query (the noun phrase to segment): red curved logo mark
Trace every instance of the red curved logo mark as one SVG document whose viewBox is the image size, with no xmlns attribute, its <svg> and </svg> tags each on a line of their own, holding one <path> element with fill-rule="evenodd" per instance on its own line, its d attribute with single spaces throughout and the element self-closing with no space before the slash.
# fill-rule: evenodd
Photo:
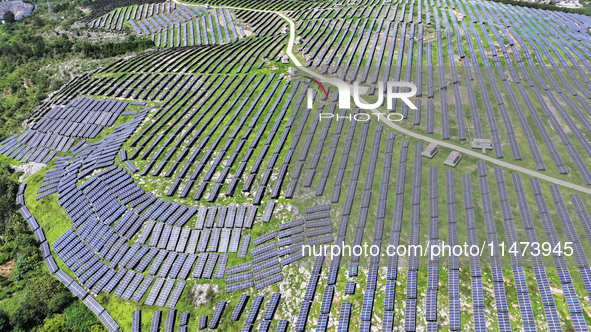
<svg viewBox="0 0 591 332">
<path fill-rule="evenodd" d="M 319 86 L 314 88 L 318 91 L 319 95 L 323 95 L 322 94 L 319 89 L 320 88 L 324 94 L 326 101 L 328 98 L 328 96 L 326 91 L 323 85 L 317 80 L 311 77 L 307 76 L 304 77 L 309 79 L 318 85 Z"/>
</svg>

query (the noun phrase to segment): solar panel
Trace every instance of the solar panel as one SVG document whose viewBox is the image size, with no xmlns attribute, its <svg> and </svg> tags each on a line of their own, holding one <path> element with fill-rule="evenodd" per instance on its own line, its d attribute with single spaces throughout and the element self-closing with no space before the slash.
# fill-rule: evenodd
<svg viewBox="0 0 591 332">
<path fill-rule="evenodd" d="M 412 298 L 407 298 L 406 300 L 405 313 L 405 330 L 408 331 L 414 331 L 416 328 L 416 299 Z"/>
<path fill-rule="evenodd" d="M 168 310 L 166 317 L 165 328 L 165 332 L 172 332 L 174 327 L 174 323 L 175 319 L 176 311 L 175 309 L 170 309 L 172 310 Z"/>
<path fill-rule="evenodd" d="M 264 320 L 272 320 L 273 317 L 277 308 L 277 306 L 281 297 L 281 293 L 273 293 L 265 310 L 263 317 Z"/>
<path fill-rule="evenodd" d="M 219 245 L 218 252 L 226 252 L 228 251 L 228 247 L 232 230 L 229 228 L 222 228 L 221 235 L 221 237 Z"/>
<path fill-rule="evenodd" d="M 132 280 L 135 276 L 135 272 L 132 270 L 126 270 L 125 276 L 123 277 L 118 286 L 115 290 L 113 294 L 115 296 L 120 297 L 124 294 L 123 293 Z"/>
<path fill-rule="evenodd" d="M 182 254 L 178 254 L 172 266 L 172 267 L 168 273 L 168 278 L 171 278 L 176 279 L 178 276 L 187 256 L 186 254 L 180 253 Z"/>
<path fill-rule="evenodd" d="M 202 277 L 206 279 L 211 279 L 213 272 L 214 266 L 215 266 L 218 259 L 219 255 L 214 253 L 210 253 L 208 257 L 207 262 L 204 269 Z"/>
<path fill-rule="evenodd" d="M 166 280 L 163 278 L 157 278 L 145 302 L 143 303 L 146 305 L 154 305 L 155 302 Z"/>
<path fill-rule="evenodd" d="M 250 234 L 243 234 L 241 239 L 237 257 L 241 258 L 245 258 L 248 252 L 248 248 L 250 243 L 250 238 L 251 238 Z"/>
<path fill-rule="evenodd" d="M 199 242 L 197 248 L 197 252 L 205 252 L 207 249 L 207 247 L 211 232 L 211 229 L 205 229 L 201 231 L 200 236 Z"/>
<path fill-rule="evenodd" d="M 259 311 L 261 305 L 263 300 L 263 296 L 256 296 L 253 301 L 252 305 L 249 311 L 245 320 L 245 323 L 250 324 L 254 324 L 255 321 Z"/>
<path fill-rule="evenodd" d="M 224 277 L 224 274 L 226 266 L 228 261 L 229 255 L 225 254 L 220 254 L 219 260 L 217 266 L 214 276 L 214 278 L 221 279 Z"/>
<path fill-rule="evenodd" d="M 114 320 L 108 313 L 107 311 L 103 311 L 99 316 L 99 318 L 104 325 L 106 326 L 109 331 L 115 331 L 119 330 L 119 326 L 118 325 Z"/>
<path fill-rule="evenodd" d="M 250 229 L 252 226 L 256 217 L 258 207 L 256 206 L 249 206 L 248 209 L 244 222 L 244 228 L 246 228 Z"/>
<path fill-rule="evenodd" d="M 277 327 L 276 332 L 285 332 L 287 331 L 288 321 L 285 319 L 283 319 L 279 321 Z"/>
<path fill-rule="evenodd" d="M 159 330 L 160 323 L 162 312 L 159 310 L 155 310 L 157 311 L 154 311 L 152 319 L 150 328 L 150 332 L 158 332 Z"/>
<path fill-rule="evenodd" d="M 232 284 L 226 284 L 225 289 L 226 293 L 234 292 L 235 291 L 253 287 L 253 281 L 254 280 L 251 279 L 247 280 Z"/>
<path fill-rule="evenodd" d="M 238 321 L 242 312 L 244 309 L 248 300 L 249 296 L 248 294 L 242 293 L 240 297 L 237 304 L 232 313 L 230 320 L 233 321 Z"/>
<path fill-rule="evenodd" d="M 350 277 L 357 276 L 358 274 L 358 266 L 357 264 L 353 264 L 349 266 L 348 275 Z"/>
<path fill-rule="evenodd" d="M 347 281 L 345 285 L 345 294 L 353 294 L 355 293 L 356 283 L 353 281 Z"/>
<path fill-rule="evenodd" d="M 270 242 L 266 244 L 252 249 L 250 251 L 251 256 L 253 256 L 253 261 L 255 260 L 254 256 L 260 255 L 269 251 L 276 249 L 276 243 L 274 242 Z"/>
<path fill-rule="evenodd" d="M 44 259 L 44 260 L 47 267 L 50 273 L 53 274 L 57 271 L 58 271 L 58 268 L 56 263 L 53 257 L 51 256 L 49 256 Z"/>
<path fill-rule="evenodd" d="M 272 216 L 275 206 L 275 201 L 271 201 L 268 201 L 263 212 L 262 218 L 261 219 L 263 222 L 268 223 L 270 220 Z"/>
<path fill-rule="evenodd" d="M 165 306 L 167 300 L 173 288 L 175 283 L 175 279 L 167 279 L 164 284 L 154 304 L 158 306 Z"/>
<path fill-rule="evenodd" d="M 127 272 L 129 270 L 123 269 L 119 269 L 116 273 L 103 289 L 103 291 L 110 294 L 124 276 Z"/>
<path fill-rule="evenodd" d="M 244 206 L 238 206 L 237 211 L 236 209 L 236 214 L 234 222 L 234 228 L 242 228 L 244 224 L 245 215 L 246 213 L 246 207 Z"/>
<path fill-rule="evenodd" d="M 132 332 L 140 332 L 141 322 L 141 311 L 142 310 L 138 309 L 132 312 L 132 324 L 131 328 Z"/>
<path fill-rule="evenodd" d="M 98 316 L 105 310 L 93 297 L 89 296 L 87 296 L 83 301 L 84 304 L 94 313 Z"/>
<path fill-rule="evenodd" d="M 154 277 L 149 275 L 145 277 L 140 285 L 131 298 L 132 301 L 137 302 L 139 303 L 141 299 L 144 295 L 153 281 Z"/>
<path fill-rule="evenodd" d="M 166 306 L 170 308 L 174 308 L 179 300 L 183 290 L 186 284 L 183 280 L 179 280 L 176 285 L 170 296 L 170 298 L 166 304 Z"/>
<path fill-rule="evenodd" d="M 168 239 L 168 242 L 166 246 L 166 250 L 169 251 L 175 251 L 178 243 L 178 240 L 180 236 L 181 228 L 179 227 L 173 226 L 171 231 L 170 236 Z"/>
<path fill-rule="evenodd" d="M 191 254 L 189 254 L 184 262 L 182 267 L 177 276 L 177 278 L 182 279 L 187 279 L 188 276 L 194 263 L 197 258 L 197 255 Z"/>
<path fill-rule="evenodd" d="M 146 268 L 148 265 L 152 260 L 160 251 L 158 249 L 151 247 L 153 248 L 150 248 L 146 255 L 142 258 L 139 264 L 135 268 L 137 271 L 144 272 Z"/>
<path fill-rule="evenodd" d="M 264 321 L 261 321 L 257 329 L 258 331 L 263 332 L 268 331 L 270 326 L 271 322 L 267 320 L 262 320 Z"/>
<path fill-rule="evenodd" d="M 167 251 L 163 250 L 159 250 L 153 262 L 148 271 L 149 274 L 155 275 L 158 270 L 159 270 L 162 263 L 166 257 L 168 253 Z"/>
<path fill-rule="evenodd" d="M 267 233 L 254 239 L 253 240 L 253 245 L 258 246 L 277 237 L 277 231 L 274 231 Z"/>
<path fill-rule="evenodd" d="M 211 320 L 208 327 L 210 329 L 216 329 L 226 304 L 226 301 L 219 301 L 217 305 Z"/>
<path fill-rule="evenodd" d="M 194 254 L 197 248 L 198 241 L 200 233 L 200 231 L 198 230 L 192 230 L 191 233 L 185 252 L 190 254 Z"/>
<path fill-rule="evenodd" d="M 394 321 L 394 312 L 392 311 L 385 311 L 384 314 L 382 325 L 382 330 L 392 330 L 392 328 Z"/>
<path fill-rule="evenodd" d="M 239 244 L 241 233 L 241 229 L 237 228 L 231 230 L 230 244 L 229 245 L 228 252 L 233 253 L 239 252 L 238 251 Z"/>
<path fill-rule="evenodd" d="M 351 303 L 349 302 L 343 302 L 341 303 L 340 314 L 337 329 L 337 331 L 342 332 L 348 332 L 349 330 L 349 323 L 351 312 Z"/>
<path fill-rule="evenodd" d="M 185 252 L 185 248 L 191 234 L 191 229 L 187 228 L 182 228 L 182 231 L 180 235 L 179 240 L 176 247 L 176 251 L 179 252 Z"/>
<path fill-rule="evenodd" d="M 198 324 L 198 329 L 200 330 L 204 330 L 206 328 L 207 324 L 207 315 L 202 315 L 204 316 L 199 317 Z"/>
</svg>

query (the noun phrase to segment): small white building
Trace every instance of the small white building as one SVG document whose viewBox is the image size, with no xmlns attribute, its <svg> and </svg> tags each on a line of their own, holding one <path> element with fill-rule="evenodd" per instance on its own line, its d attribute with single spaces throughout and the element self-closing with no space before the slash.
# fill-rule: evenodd
<svg viewBox="0 0 591 332">
<path fill-rule="evenodd" d="M 287 54 L 283 54 L 281 57 L 281 62 L 284 64 L 288 64 L 290 63 L 289 56 Z"/>
<path fill-rule="evenodd" d="M 289 67 L 288 70 L 288 75 L 293 76 L 299 75 L 298 74 L 298 72 L 296 68 L 294 67 Z"/>
<path fill-rule="evenodd" d="M 491 139 L 479 138 L 474 138 L 471 143 L 471 147 L 474 149 L 482 149 L 483 153 L 487 150 L 491 150 L 494 148 L 493 147 Z"/>
<path fill-rule="evenodd" d="M 303 40 L 301 36 L 300 36 L 296 37 L 296 38 L 294 43 L 297 44 L 302 44 L 303 42 Z"/>
<path fill-rule="evenodd" d="M 456 151 L 452 151 L 446 159 L 445 158 L 444 165 L 446 165 L 455 168 L 461 159 L 461 157 L 460 153 Z"/>
<path fill-rule="evenodd" d="M 283 27 L 280 31 L 281 34 L 287 34 L 289 30 L 288 29 L 287 27 Z"/>
<path fill-rule="evenodd" d="M 431 159 L 432 158 L 436 155 L 439 149 L 436 143 L 430 143 L 424 150 L 421 154 L 423 156 Z"/>
</svg>

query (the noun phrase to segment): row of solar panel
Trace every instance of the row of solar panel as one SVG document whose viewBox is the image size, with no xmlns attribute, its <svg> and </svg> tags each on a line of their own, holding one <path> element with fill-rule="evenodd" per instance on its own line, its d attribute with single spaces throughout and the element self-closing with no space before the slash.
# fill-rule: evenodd
<svg viewBox="0 0 591 332">
<path fill-rule="evenodd" d="M 195 12 L 182 4 L 170 4 L 162 3 L 160 4 L 151 4 L 135 6 L 130 6 L 117 9 L 92 21 L 89 26 L 92 28 L 102 28 L 121 31 L 123 22 L 130 20 L 143 20 L 158 15 L 171 15 L 171 17 L 180 19 L 181 20 L 189 20 L 197 16 Z M 207 10 L 201 6 L 198 6 L 199 9 L 196 13 L 202 14 L 208 14 Z"/>
<path fill-rule="evenodd" d="M 101 305 L 93 298 L 87 294 L 85 290 L 74 281 L 68 275 L 58 268 L 56 263 L 51 254 L 48 243 L 45 238 L 42 228 L 37 223 L 33 216 L 32 216 L 24 204 L 19 210 L 28 223 L 35 235 L 39 243 L 43 258 L 50 273 L 52 274 L 78 297 L 79 297 L 90 310 L 97 315 L 109 331 L 116 331 L 120 328 L 117 324 Z M 27 185 L 23 183 L 19 186 L 18 195 L 23 196 L 26 186 Z"/>
<path fill-rule="evenodd" d="M 183 22 L 171 22 L 165 15 L 154 16 L 141 22 L 147 29 L 144 30 L 138 22 L 140 30 L 148 35 L 152 34 L 152 39 L 158 47 L 171 47 L 216 44 L 216 36 L 215 31 L 217 31 L 217 43 L 222 43 L 231 42 L 239 39 L 239 32 L 241 37 L 245 36 L 239 26 L 237 30 L 229 11 L 219 8 L 213 11 L 213 15 L 204 16 Z M 176 36 L 173 38 L 173 34 L 176 30 Z M 221 33 L 223 28 L 224 34 Z"/>
</svg>

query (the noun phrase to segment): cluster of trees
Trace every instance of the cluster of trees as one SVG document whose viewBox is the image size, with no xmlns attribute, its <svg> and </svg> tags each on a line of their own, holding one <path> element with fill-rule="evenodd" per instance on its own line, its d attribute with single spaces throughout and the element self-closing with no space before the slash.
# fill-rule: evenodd
<svg viewBox="0 0 591 332">
<path fill-rule="evenodd" d="M 6 11 L 3 16 L 3 21 L 4 19 L 5 24 L 10 24 L 15 22 L 15 14 L 11 11 Z"/>
<path fill-rule="evenodd" d="M 11 276 L 0 276 L 0 303 L 13 303 L 9 309 L 1 309 L 6 306 L 0 305 L 0 332 L 11 331 L 105 331 L 98 318 L 59 281 L 44 270 L 42 256 L 35 238 L 28 225 L 18 211 L 16 203 L 16 195 L 19 185 L 16 179 L 20 174 L 13 172 L 5 162 L 0 161 L 0 264 L 7 266 L 13 265 Z"/>
</svg>

